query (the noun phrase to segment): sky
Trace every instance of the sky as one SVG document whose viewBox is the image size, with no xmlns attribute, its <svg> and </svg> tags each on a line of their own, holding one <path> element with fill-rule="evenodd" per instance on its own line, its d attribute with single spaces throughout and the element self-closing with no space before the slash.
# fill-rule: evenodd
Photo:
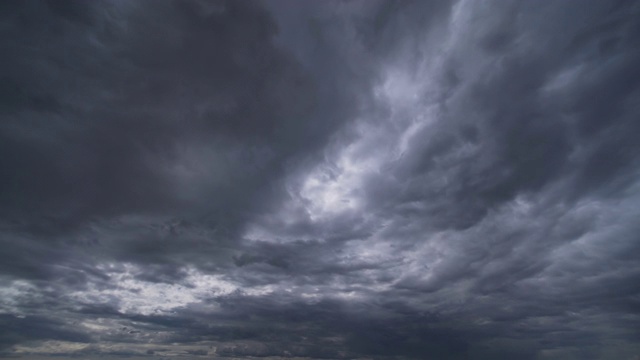
<svg viewBox="0 0 640 360">
<path fill-rule="evenodd" d="M 588 0 L 326 1 L 279 0 L 253 1 L 146 0 L 44 1 L 0 1 L 0 357 L 23 359 L 304 359 L 457 360 L 510 359 L 531 360 L 640 360 L 640 2 Z"/>
</svg>

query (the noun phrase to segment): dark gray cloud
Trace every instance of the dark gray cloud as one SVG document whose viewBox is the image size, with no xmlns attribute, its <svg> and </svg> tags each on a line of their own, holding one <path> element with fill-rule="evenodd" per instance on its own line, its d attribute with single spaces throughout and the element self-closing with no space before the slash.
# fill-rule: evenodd
<svg viewBox="0 0 640 360">
<path fill-rule="evenodd" d="M 638 135 L 640 8 L 637 2 L 566 1 L 542 4 L 519 1 L 184 1 L 17 1 L 0 4 L 0 346 L 0 356 L 109 358 L 220 358 L 427 359 L 636 359 L 640 354 L 640 252 Z"/>
</svg>

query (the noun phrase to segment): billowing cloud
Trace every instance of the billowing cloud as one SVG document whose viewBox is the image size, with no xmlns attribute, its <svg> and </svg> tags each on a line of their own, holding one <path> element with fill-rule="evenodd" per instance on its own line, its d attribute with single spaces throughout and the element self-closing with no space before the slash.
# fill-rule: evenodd
<svg viewBox="0 0 640 360">
<path fill-rule="evenodd" d="M 465 359 L 636 359 L 640 354 L 640 223 L 638 115 L 640 100 L 639 6 L 635 2 L 415 1 L 160 1 L 15 1 L 0 5 L 0 170 L 0 354 L 22 358 L 73 357 L 182 358 Z"/>
</svg>

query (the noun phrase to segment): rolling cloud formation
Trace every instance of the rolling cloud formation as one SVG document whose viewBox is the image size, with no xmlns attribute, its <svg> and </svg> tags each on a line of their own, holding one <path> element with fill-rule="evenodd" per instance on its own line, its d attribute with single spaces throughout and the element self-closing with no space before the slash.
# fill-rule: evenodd
<svg viewBox="0 0 640 360">
<path fill-rule="evenodd" d="M 503 0 L 413 1 L 66 1 L 4 1 L 0 8 L 0 355 L 31 359 L 53 355 L 64 357 L 280 358 L 337 359 L 639 359 L 640 344 L 640 2 L 576 0 L 539 2 Z"/>
</svg>

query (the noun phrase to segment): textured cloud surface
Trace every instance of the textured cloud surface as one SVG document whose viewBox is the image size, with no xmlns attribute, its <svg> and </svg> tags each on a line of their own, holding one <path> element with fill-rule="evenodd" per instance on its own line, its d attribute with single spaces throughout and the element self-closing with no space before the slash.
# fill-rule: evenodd
<svg viewBox="0 0 640 360">
<path fill-rule="evenodd" d="M 59 358 L 161 358 L 438 359 L 639 359 L 640 345 L 640 1 L 291 1 L 103 1 L 5 1 L 0 8 L 0 356 L 34 359 Z"/>
</svg>

